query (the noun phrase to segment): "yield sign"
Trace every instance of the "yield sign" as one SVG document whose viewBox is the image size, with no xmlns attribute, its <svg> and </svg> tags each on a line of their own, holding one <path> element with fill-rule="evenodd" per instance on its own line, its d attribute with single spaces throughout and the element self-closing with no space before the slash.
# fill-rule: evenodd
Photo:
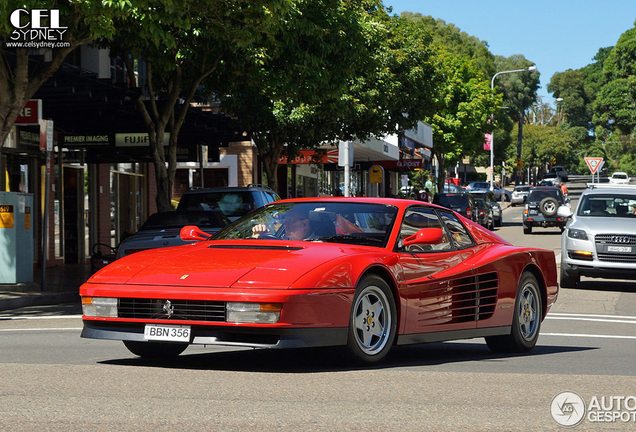
<svg viewBox="0 0 636 432">
<path fill-rule="evenodd" d="M 588 166 L 592 174 L 595 174 L 598 169 L 602 164 L 603 158 L 597 157 L 595 158 L 591 157 L 588 157 L 584 158 L 586 163 Z"/>
</svg>

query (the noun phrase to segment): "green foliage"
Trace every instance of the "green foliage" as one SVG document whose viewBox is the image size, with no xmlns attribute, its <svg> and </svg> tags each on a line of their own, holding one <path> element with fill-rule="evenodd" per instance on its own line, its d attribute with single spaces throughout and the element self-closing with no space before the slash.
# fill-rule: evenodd
<svg viewBox="0 0 636 432">
<path fill-rule="evenodd" d="M 554 126 L 530 125 L 524 125 L 524 137 L 522 151 L 522 159 L 527 167 L 543 167 L 547 163 L 551 163 L 552 159 L 557 159 L 557 164 L 569 167 L 574 166 L 577 162 L 573 155 L 572 149 L 573 149 L 574 138 L 570 132 Z M 516 126 L 512 132 L 516 137 L 517 131 Z M 511 165 L 515 158 L 510 158 Z"/>
<path fill-rule="evenodd" d="M 440 49 L 439 54 L 444 80 L 437 93 L 434 100 L 434 114 L 423 119 L 433 127 L 434 150 L 440 167 L 453 166 L 465 155 L 483 151 L 484 133 L 492 131 L 492 126 L 487 123 L 501 103 L 501 97 L 492 93 L 488 82 L 484 80 L 473 62 L 465 58 L 454 56 Z M 444 182 L 442 176 L 438 181 L 438 187 Z"/>
<path fill-rule="evenodd" d="M 447 23 L 440 19 L 435 19 L 430 16 L 425 16 L 419 13 L 406 12 L 402 12 L 400 17 L 407 20 L 420 23 L 423 27 L 433 35 L 433 43 L 438 46 L 442 47 L 453 55 L 467 58 L 473 60 L 475 67 L 481 72 L 482 76 L 485 80 L 489 80 L 495 73 L 495 56 L 489 51 L 487 42 L 481 40 L 462 31 L 452 23 Z"/>
<path fill-rule="evenodd" d="M 553 75 L 550 82 L 547 87 L 547 90 L 553 93 L 555 98 L 561 98 L 564 99 L 557 104 L 558 111 L 557 120 L 564 128 L 575 127 L 585 127 L 589 128 L 592 122 L 591 103 L 591 99 L 586 88 L 583 73 L 579 71 L 569 70 L 562 73 L 557 73 Z"/>
<path fill-rule="evenodd" d="M 501 90 L 504 96 L 503 103 L 507 108 L 506 112 L 509 117 L 518 122 L 523 114 L 537 99 L 537 91 L 539 87 L 539 79 L 540 73 L 535 70 L 500 75 L 495 80 L 495 87 Z M 533 65 L 533 63 L 521 55 L 515 55 L 507 58 L 500 56 L 496 56 L 495 63 L 498 71 L 519 70 Z"/>
</svg>

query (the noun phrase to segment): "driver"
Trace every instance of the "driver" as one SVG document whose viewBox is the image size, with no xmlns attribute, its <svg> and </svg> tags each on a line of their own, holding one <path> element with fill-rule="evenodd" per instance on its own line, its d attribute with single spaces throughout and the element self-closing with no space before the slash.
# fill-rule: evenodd
<svg viewBox="0 0 636 432">
<path fill-rule="evenodd" d="M 306 240 L 316 237 L 313 231 L 308 215 L 308 210 L 304 210 L 301 208 L 293 208 L 285 214 L 284 225 L 286 234 L 285 239 L 292 240 Z M 257 224 L 252 229 L 253 237 L 257 237 L 261 234 L 265 234 L 269 231 L 266 224 Z"/>
</svg>

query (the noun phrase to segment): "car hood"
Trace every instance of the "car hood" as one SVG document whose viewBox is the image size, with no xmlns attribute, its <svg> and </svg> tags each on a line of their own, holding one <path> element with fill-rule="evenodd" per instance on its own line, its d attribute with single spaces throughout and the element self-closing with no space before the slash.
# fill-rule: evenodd
<svg viewBox="0 0 636 432">
<path fill-rule="evenodd" d="M 634 224 L 634 220 L 629 218 L 605 217 L 576 217 L 568 227 L 569 228 L 585 230 L 588 234 L 598 235 L 596 234 L 621 234 L 636 235 L 636 228 Z"/>
<path fill-rule="evenodd" d="M 308 272 L 330 261 L 349 256 L 353 251 L 341 244 L 274 241 L 223 241 L 203 242 L 172 248 L 154 249 L 130 255 L 114 262 L 98 272 L 89 279 L 87 283 L 108 284 L 146 285 L 210 287 L 282 288 L 290 286 Z"/>
</svg>

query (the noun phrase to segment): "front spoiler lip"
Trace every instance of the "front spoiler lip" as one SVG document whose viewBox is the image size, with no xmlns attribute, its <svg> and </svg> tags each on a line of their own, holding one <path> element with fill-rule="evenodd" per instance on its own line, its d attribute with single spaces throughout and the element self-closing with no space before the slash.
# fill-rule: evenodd
<svg viewBox="0 0 636 432">
<path fill-rule="evenodd" d="M 348 334 L 348 328 L 344 327 L 320 328 L 266 328 L 244 327 L 238 328 L 192 325 L 193 337 L 190 344 L 203 345 L 216 345 L 275 349 L 316 347 L 346 345 Z M 144 329 L 145 323 L 118 323 L 84 321 L 84 327 L 81 334 L 82 338 L 144 342 Z"/>
</svg>

